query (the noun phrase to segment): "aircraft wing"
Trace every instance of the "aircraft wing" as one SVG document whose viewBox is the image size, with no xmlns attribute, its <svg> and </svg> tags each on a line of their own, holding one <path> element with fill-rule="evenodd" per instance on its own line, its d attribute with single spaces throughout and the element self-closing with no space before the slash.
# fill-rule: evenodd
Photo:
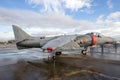
<svg viewBox="0 0 120 80">
<path fill-rule="evenodd" d="M 42 48 L 42 49 L 46 49 L 46 51 L 49 47 L 50 48 L 55 51 L 60 51 L 66 50 L 70 49 L 68 50 L 72 49 L 70 50 L 74 49 L 79 48 L 81 47 L 75 42 L 73 41 L 76 39 L 76 35 L 63 35 L 65 36 L 61 36 L 52 40 L 51 40 L 45 44 Z"/>
</svg>

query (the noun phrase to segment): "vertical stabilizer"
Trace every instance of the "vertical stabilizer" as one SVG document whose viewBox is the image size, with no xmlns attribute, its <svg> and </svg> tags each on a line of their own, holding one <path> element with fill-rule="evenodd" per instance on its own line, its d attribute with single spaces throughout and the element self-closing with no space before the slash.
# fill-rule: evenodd
<svg viewBox="0 0 120 80">
<path fill-rule="evenodd" d="M 16 25 L 12 25 L 15 37 L 16 42 L 19 42 L 26 39 L 30 38 L 31 36 L 21 29 L 17 26 Z"/>
</svg>

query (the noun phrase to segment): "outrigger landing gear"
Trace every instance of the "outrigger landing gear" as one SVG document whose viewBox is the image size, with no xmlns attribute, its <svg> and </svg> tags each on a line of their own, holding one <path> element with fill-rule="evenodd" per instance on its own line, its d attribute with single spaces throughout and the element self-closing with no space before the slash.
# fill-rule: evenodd
<svg viewBox="0 0 120 80">
<path fill-rule="evenodd" d="M 55 61 L 56 60 L 56 56 L 58 56 L 62 54 L 62 52 L 55 52 L 54 54 L 53 52 L 52 60 Z"/>
<path fill-rule="evenodd" d="M 85 49 L 81 51 L 82 55 L 87 55 L 87 48 L 85 48 Z"/>
<path fill-rule="evenodd" d="M 56 58 L 54 55 L 52 58 L 53 61 L 57 59 Z"/>
<path fill-rule="evenodd" d="M 51 60 L 54 61 L 57 59 L 55 58 L 63 53 L 61 52 L 53 52 L 52 55 Z"/>
</svg>

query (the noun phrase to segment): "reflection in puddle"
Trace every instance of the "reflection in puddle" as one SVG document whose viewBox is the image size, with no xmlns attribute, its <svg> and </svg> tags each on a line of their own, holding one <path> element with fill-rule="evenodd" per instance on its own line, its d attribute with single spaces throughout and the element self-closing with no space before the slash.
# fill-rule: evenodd
<svg viewBox="0 0 120 80">
<path fill-rule="evenodd" d="M 40 51 L 42 50 L 36 49 L 29 49 L 27 50 L 13 50 L 6 52 L 8 51 L 3 52 L 5 51 L 0 52 L 0 80 L 120 80 L 117 78 L 120 78 L 120 68 L 119 70 L 120 62 L 118 61 L 111 60 L 97 59 L 92 57 L 86 56 L 80 56 L 79 54 L 71 55 L 66 55 L 70 53 L 69 52 L 58 57 L 57 56 L 57 60 L 55 62 L 55 68 L 53 62 L 43 62 L 43 58 L 48 58 L 48 55 L 50 54 L 45 53 L 45 54 Z M 95 56 L 99 57 L 99 54 L 95 54 Z M 108 56 L 109 55 L 105 54 L 105 59 L 107 55 Z M 114 56 L 110 57 L 113 58 L 113 57 Z"/>
</svg>

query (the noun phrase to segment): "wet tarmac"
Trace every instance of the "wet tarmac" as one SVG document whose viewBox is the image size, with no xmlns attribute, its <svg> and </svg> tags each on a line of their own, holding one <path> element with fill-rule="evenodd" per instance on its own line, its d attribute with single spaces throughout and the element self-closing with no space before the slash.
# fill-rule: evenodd
<svg viewBox="0 0 120 80">
<path fill-rule="evenodd" d="M 0 49 L 0 80 L 120 80 L 120 64 L 119 51 L 117 54 L 113 54 L 111 55 L 107 53 L 103 54 L 102 55 L 98 53 L 94 54 L 90 54 L 87 56 L 83 56 L 79 54 L 75 54 L 79 52 L 65 52 L 65 54 L 58 56 L 55 62 L 45 61 L 43 60 L 48 58 L 49 54 L 45 53 L 42 53 L 40 49 L 27 49 L 23 50 L 9 49 Z"/>
</svg>

